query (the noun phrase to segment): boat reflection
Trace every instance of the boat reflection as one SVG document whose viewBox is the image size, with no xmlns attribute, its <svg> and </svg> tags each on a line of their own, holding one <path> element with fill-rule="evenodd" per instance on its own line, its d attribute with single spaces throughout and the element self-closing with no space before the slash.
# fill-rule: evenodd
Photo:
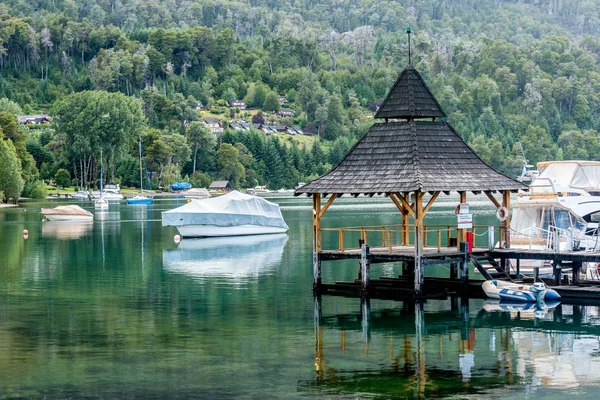
<svg viewBox="0 0 600 400">
<path fill-rule="evenodd" d="M 42 237 L 47 238 L 55 238 L 63 240 L 76 239 L 80 238 L 90 233 L 93 228 L 93 222 L 73 222 L 51 221 L 46 221 L 42 223 Z"/>
<path fill-rule="evenodd" d="M 528 318 L 546 318 L 548 313 L 559 305 L 561 303 L 557 301 L 540 302 L 542 304 L 532 303 L 512 302 L 500 300 L 486 300 L 483 305 L 483 309 L 487 312 L 509 312 L 513 317 Z"/>
<path fill-rule="evenodd" d="M 394 308 L 371 309 L 368 299 L 362 299 L 358 308 L 356 300 L 326 298 L 323 303 L 333 302 L 329 314 L 323 312 L 320 298 L 316 296 L 314 309 L 315 333 L 315 379 L 298 382 L 298 390 L 312 395 L 351 396 L 375 398 L 432 398 L 473 395 L 487 393 L 505 397 L 511 393 L 543 392 L 559 389 L 552 396 L 568 394 L 563 390 L 580 391 L 587 387 L 597 386 L 600 379 L 600 350 L 598 306 L 553 304 L 540 310 L 533 305 L 510 305 L 478 300 L 464 300 L 459 303 L 454 299 L 433 301 L 423 304 L 406 302 Z M 351 301 L 355 311 L 339 312 Z"/>
<path fill-rule="evenodd" d="M 263 273 L 273 266 L 281 262 L 283 250 L 288 238 L 287 234 L 272 234 L 266 235 L 209 238 L 199 239 L 183 239 L 176 250 L 163 250 L 163 266 L 166 271 L 173 273 L 180 273 L 194 278 L 215 277 L 241 278 L 250 277 L 255 277 Z"/>
</svg>

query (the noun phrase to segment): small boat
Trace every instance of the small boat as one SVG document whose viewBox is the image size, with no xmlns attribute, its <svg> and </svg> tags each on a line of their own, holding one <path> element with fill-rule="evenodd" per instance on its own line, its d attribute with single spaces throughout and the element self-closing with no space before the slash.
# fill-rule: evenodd
<svg viewBox="0 0 600 400">
<path fill-rule="evenodd" d="M 271 191 L 264 186 L 257 186 L 253 189 L 255 193 L 270 193 Z"/>
<path fill-rule="evenodd" d="M 193 188 L 185 192 L 184 198 L 195 198 L 202 199 L 209 198 L 212 196 L 211 195 L 207 189 L 203 188 Z"/>
<path fill-rule="evenodd" d="M 49 221 L 81 222 L 88 222 L 93 221 L 93 214 L 86 210 L 76 205 L 68 205 L 64 206 L 60 206 L 53 208 L 41 208 L 41 214 Z"/>
<path fill-rule="evenodd" d="M 78 191 L 72 195 L 70 196 L 74 199 L 81 200 L 87 200 L 91 199 L 91 196 L 89 192 L 84 190 L 79 190 L 81 191 Z"/>
<path fill-rule="evenodd" d="M 203 200 L 191 199 L 189 203 L 177 208 L 162 213 L 162 226 L 175 226 L 183 237 L 203 237 L 234 236 L 264 234 L 283 233 L 287 231 L 288 227 L 283 219 L 279 206 L 262 198 L 241 193 L 236 190 L 222 196 Z"/>
<path fill-rule="evenodd" d="M 539 300 L 548 301 L 558 301 L 561 297 L 555 290 L 548 288 L 541 282 L 534 283 L 533 285 L 526 285 L 517 283 L 494 280 L 487 280 L 482 285 L 483 290 L 489 298 L 515 302 L 533 303 Z"/>
<path fill-rule="evenodd" d="M 101 149 L 100 156 L 100 197 L 94 201 L 94 208 L 104 210 L 108 209 L 108 203 L 107 199 L 105 199 L 103 195 L 102 184 L 103 180 L 102 155 L 102 151 Z"/>
<path fill-rule="evenodd" d="M 188 182 L 177 182 L 171 185 L 171 189 L 174 191 L 183 191 L 191 189 L 192 185 Z"/>
<path fill-rule="evenodd" d="M 141 138 L 139 144 L 139 150 L 140 172 L 140 182 L 141 194 L 137 195 L 132 198 L 126 200 L 127 204 L 138 205 L 145 205 L 153 203 L 153 199 L 144 195 L 143 183 L 142 164 L 142 149 Z"/>
</svg>

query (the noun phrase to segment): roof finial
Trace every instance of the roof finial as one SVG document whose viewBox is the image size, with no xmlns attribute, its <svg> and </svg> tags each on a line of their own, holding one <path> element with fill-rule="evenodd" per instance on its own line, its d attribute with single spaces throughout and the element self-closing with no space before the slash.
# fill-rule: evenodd
<svg viewBox="0 0 600 400">
<path fill-rule="evenodd" d="M 408 26 L 406 30 L 408 37 L 408 53 L 409 63 L 408 61 L 409 66 L 412 65 L 411 54 L 411 28 L 409 27 Z"/>
</svg>

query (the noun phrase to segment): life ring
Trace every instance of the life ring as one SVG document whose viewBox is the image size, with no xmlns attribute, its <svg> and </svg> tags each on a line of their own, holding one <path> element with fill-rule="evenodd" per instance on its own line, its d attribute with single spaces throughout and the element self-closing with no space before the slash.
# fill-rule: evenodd
<svg viewBox="0 0 600 400">
<path fill-rule="evenodd" d="M 501 222 L 505 222 L 508 219 L 509 215 L 509 211 L 506 207 L 502 206 L 498 208 L 496 214 L 497 219 Z"/>
</svg>

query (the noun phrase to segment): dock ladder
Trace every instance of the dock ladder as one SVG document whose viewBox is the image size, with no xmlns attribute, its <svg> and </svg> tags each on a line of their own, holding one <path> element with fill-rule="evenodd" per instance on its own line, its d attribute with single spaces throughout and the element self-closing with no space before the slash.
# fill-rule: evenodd
<svg viewBox="0 0 600 400">
<path fill-rule="evenodd" d="M 513 281 L 509 274 L 502 268 L 501 264 L 488 253 L 485 253 L 481 255 L 470 254 L 469 259 L 486 280 L 492 280 L 494 279 L 504 281 Z"/>
</svg>

